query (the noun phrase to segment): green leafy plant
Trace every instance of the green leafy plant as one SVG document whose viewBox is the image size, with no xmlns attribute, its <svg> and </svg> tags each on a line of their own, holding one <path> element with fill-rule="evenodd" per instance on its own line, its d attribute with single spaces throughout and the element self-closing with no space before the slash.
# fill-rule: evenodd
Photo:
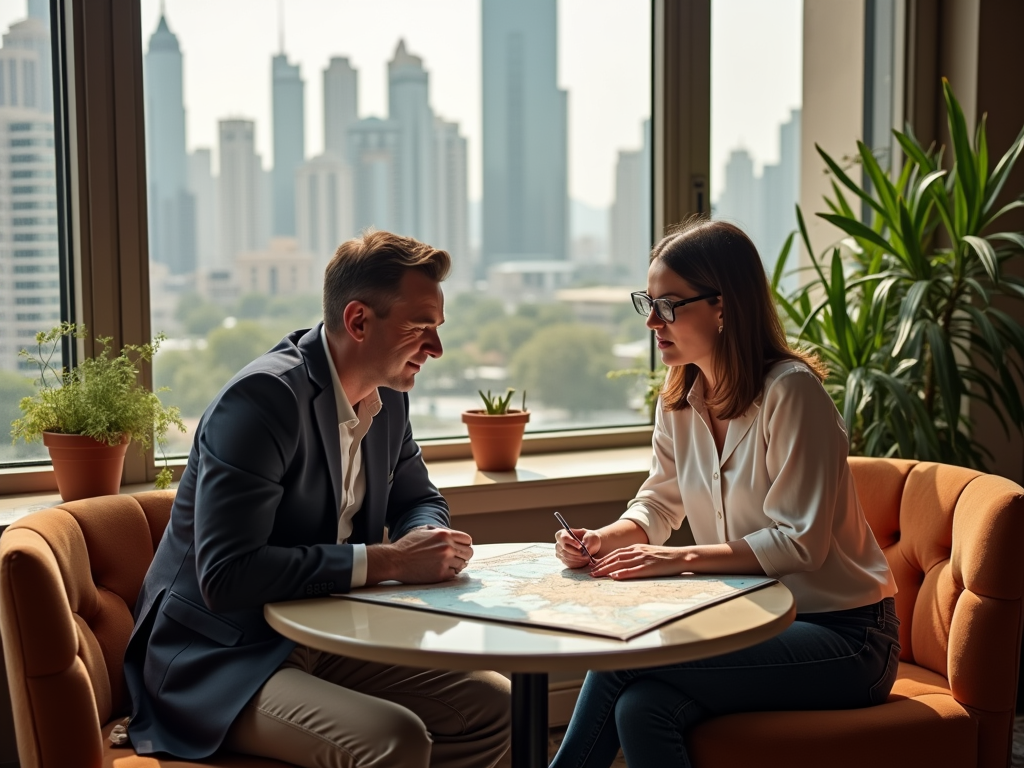
<svg viewBox="0 0 1024 768">
<path fill-rule="evenodd" d="M 606 375 L 610 379 L 617 379 L 629 376 L 638 376 L 643 383 L 643 407 L 652 422 L 654 421 L 657 402 L 664 386 L 668 370 L 666 366 L 660 365 L 654 369 L 644 368 L 634 368 L 609 371 Z"/>
<path fill-rule="evenodd" d="M 492 395 L 489 389 L 486 394 L 481 390 L 477 390 L 484 402 L 487 415 L 505 415 L 509 413 L 509 408 L 512 397 L 515 391 L 513 388 L 508 388 L 504 396 L 500 394 Z M 521 410 L 525 413 L 526 391 L 524 390 L 522 396 L 522 401 Z"/>
<path fill-rule="evenodd" d="M 112 356 L 109 336 L 97 338 L 102 350 L 94 357 L 85 359 L 71 370 L 56 366 L 54 359 L 63 338 L 85 338 L 86 327 L 66 322 L 48 331 L 36 334 L 37 355 L 23 349 L 20 355 L 40 370 L 39 391 L 21 400 L 19 406 L 23 416 L 12 422 L 11 435 L 15 443 L 19 438 L 29 442 L 41 439 L 44 432 L 81 435 L 112 445 L 122 442 L 127 435 L 143 451 L 150 447 L 154 438 L 161 444 L 170 426 L 186 432 L 178 408 L 164 408 L 157 394 L 144 387 L 138 380 L 138 363 L 151 361 L 165 336 L 159 335 L 148 345 L 125 345 L 117 356 Z M 172 474 L 166 464 L 156 479 L 156 488 L 167 488 Z"/>
<path fill-rule="evenodd" d="M 995 166 L 991 168 L 983 116 L 971 142 L 962 110 L 946 80 L 942 81 L 953 153 L 951 171 L 942 169 L 943 149 L 923 148 L 910 129 L 894 134 L 906 157 L 901 172 L 891 180 L 867 146 L 859 142 L 857 160 L 870 183 L 858 184 L 842 166 L 817 147 L 832 176 L 832 197 L 825 200 L 830 212 L 817 214 L 848 235 L 840 245 L 815 256 L 801 211 L 797 209 L 799 231 L 812 262 L 812 279 L 791 295 L 783 296 L 778 286 L 796 233 L 785 242 L 772 278 L 774 295 L 788 320 L 795 342 L 812 347 L 826 362 L 831 373 L 825 383 L 847 423 L 853 453 L 940 461 L 983 468 L 989 453 L 972 435 L 966 405 L 973 399 L 995 412 L 1005 431 L 1024 428 L 1024 404 L 1016 382 L 1021 380 L 1024 354 L 1024 329 L 999 304 L 1024 298 L 1024 280 L 1005 271 L 1006 263 L 1024 251 L 1024 233 L 998 230 L 997 221 L 1009 211 L 1024 206 L 1021 196 L 1001 207 L 996 203 L 1024 145 L 1024 129 Z M 866 222 L 853 206 L 867 211 Z"/>
</svg>

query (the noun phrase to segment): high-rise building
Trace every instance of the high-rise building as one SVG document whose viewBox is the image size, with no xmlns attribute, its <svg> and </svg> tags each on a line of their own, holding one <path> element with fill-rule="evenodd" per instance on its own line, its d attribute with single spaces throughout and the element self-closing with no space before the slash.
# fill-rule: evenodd
<svg viewBox="0 0 1024 768">
<path fill-rule="evenodd" d="M 185 120 L 182 79 L 182 56 L 177 38 L 170 30 L 165 16 L 161 14 L 157 29 L 150 38 L 144 64 L 145 119 L 147 163 L 150 259 L 167 264 L 172 274 L 188 274 L 196 270 L 195 202 L 187 183 Z"/>
<path fill-rule="evenodd" d="M 397 157 L 402 135 L 400 125 L 395 121 L 371 117 L 359 121 L 348 130 L 349 154 L 353 168 L 354 187 L 359 193 L 355 195 L 354 224 L 357 232 L 369 227 L 381 230 L 398 231 L 399 226 L 398 173 Z"/>
<path fill-rule="evenodd" d="M 348 159 L 348 129 L 358 121 L 358 72 L 350 64 L 347 57 L 332 57 L 327 68 L 323 71 L 324 150 L 339 158 Z"/>
<path fill-rule="evenodd" d="M 187 175 L 188 187 L 195 201 L 196 263 L 199 270 L 214 268 L 217 263 L 217 254 L 219 246 L 217 229 L 218 217 L 217 212 L 219 203 L 217 191 L 217 179 L 212 172 L 211 150 L 207 148 L 197 148 L 187 156 Z"/>
<path fill-rule="evenodd" d="M 634 283 L 645 278 L 652 241 L 652 228 L 651 187 L 652 179 L 651 122 L 648 118 L 643 125 L 643 142 L 640 150 L 624 150 L 619 152 L 615 176 L 615 197 L 610 211 L 609 230 L 610 254 L 615 276 L 627 283 Z"/>
<path fill-rule="evenodd" d="M 561 260 L 568 259 L 567 94 L 557 86 L 557 0 L 486 0 L 482 5 L 483 216 L 483 267 L 507 261 L 522 260 Z"/>
<path fill-rule="evenodd" d="M 61 322 L 56 180 L 51 82 L 45 74 L 50 71 L 49 31 L 43 20 L 34 15 L 11 26 L 0 48 L 0 145 L 5 149 L 0 154 L 0 268 L 0 370 L 17 370 L 26 366 L 17 354 L 21 348 L 32 345 L 35 334 Z"/>
<path fill-rule="evenodd" d="M 393 58 L 388 65 L 389 103 L 389 119 L 399 126 L 399 141 L 396 156 L 398 193 L 397 232 L 431 243 L 435 236 L 435 220 L 434 211 L 435 193 L 434 116 L 429 105 L 429 76 L 423 66 L 422 59 L 407 52 L 404 41 L 400 39 Z"/>
<path fill-rule="evenodd" d="M 727 220 L 743 229 L 757 245 L 762 239 L 762 192 L 755 173 L 753 158 L 747 149 L 739 148 L 731 152 L 725 168 L 724 188 L 719 197 L 716 208 L 716 217 Z"/>
<path fill-rule="evenodd" d="M 259 236 L 261 191 L 263 184 L 263 173 L 259 159 L 255 151 L 255 121 L 243 119 L 228 119 L 219 121 L 219 150 L 220 172 L 218 184 L 218 228 L 220 245 L 212 269 L 218 271 L 230 271 L 238 253 L 255 251 L 263 245 Z"/>
<path fill-rule="evenodd" d="M 780 126 L 779 161 L 775 164 L 765 164 L 761 176 L 756 176 L 752 157 L 746 149 L 735 149 L 730 155 L 725 171 L 725 186 L 715 206 L 716 217 L 728 220 L 740 226 L 753 241 L 768 271 L 773 271 L 781 248 L 788 236 L 796 227 L 795 207 L 799 200 L 800 109 L 792 109 L 789 121 Z"/>
<path fill-rule="evenodd" d="M 615 171 L 615 198 L 610 211 L 609 224 L 610 259 L 617 277 L 631 283 L 644 262 L 643 257 L 646 239 L 642 221 L 642 170 L 643 154 L 641 150 L 619 150 Z"/>
<path fill-rule="evenodd" d="M 339 156 L 327 152 L 304 163 L 296 175 L 296 211 L 299 249 L 315 257 L 315 265 L 320 275 L 340 243 L 355 235 L 353 216 L 353 187 L 351 167 Z"/>
<path fill-rule="evenodd" d="M 462 289 L 471 288 L 476 266 L 472 263 L 469 242 L 468 156 L 467 139 L 459 134 L 459 124 L 436 118 L 434 130 L 435 142 L 435 191 L 433 197 L 435 208 L 435 234 L 431 244 L 448 251 L 454 261 L 450 281 L 452 286 Z"/>
<path fill-rule="evenodd" d="M 763 202 L 762 241 L 757 243 L 762 258 L 769 270 L 773 269 L 786 238 L 797 226 L 795 208 L 799 200 L 800 158 L 800 109 L 792 109 L 789 121 L 780 125 L 779 162 L 773 165 L 765 165 L 761 182 Z M 796 265 L 795 252 L 789 261 L 791 267 Z"/>
<path fill-rule="evenodd" d="M 22 74 L 22 82 L 19 86 L 7 85 L 23 93 L 24 103 L 20 105 L 35 108 L 47 113 L 53 113 L 52 61 L 49 21 L 49 4 L 43 0 L 29 0 L 29 18 L 11 25 L 10 29 L 3 37 L 3 49 L 10 51 L 16 49 L 35 52 L 36 56 L 24 58 L 25 68 Z"/>
<path fill-rule="evenodd" d="M 283 50 L 272 59 L 273 166 L 272 170 L 273 234 L 280 236 L 295 236 L 295 173 L 305 160 L 304 123 L 304 86 L 298 64 L 290 65 Z"/>
</svg>

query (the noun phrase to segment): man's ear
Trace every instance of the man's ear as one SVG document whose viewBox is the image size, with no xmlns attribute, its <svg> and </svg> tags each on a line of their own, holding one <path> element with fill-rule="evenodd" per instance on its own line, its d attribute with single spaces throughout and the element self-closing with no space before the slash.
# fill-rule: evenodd
<svg viewBox="0 0 1024 768">
<path fill-rule="evenodd" d="M 355 300 L 348 302 L 343 312 L 343 327 L 350 337 L 357 342 L 365 341 L 367 329 L 366 327 L 372 313 L 372 311 L 365 303 Z"/>
</svg>

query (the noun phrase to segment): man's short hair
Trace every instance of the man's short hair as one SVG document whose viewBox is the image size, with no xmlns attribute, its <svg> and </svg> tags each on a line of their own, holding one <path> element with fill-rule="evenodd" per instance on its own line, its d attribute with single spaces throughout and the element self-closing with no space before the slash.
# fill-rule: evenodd
<svg viewBox="0 0 1024 768">
<path fill-rule="evenodd" d="M 436 282 L 441 282 L 448 276 L 451 266 L 451 259 L 448 253 L 412 238 L 370 229 L 360 235 L 341 244 L 325 270 L 323 294 L 323 313 L 326 329 L 335 333 L 343 327 L 343 310 L 353 299 L 365 303 L 380 317 L 386 317 L 398 296 L 398 289 L 402 277 L 408 270 L 417 270 Z"/>
</svg>

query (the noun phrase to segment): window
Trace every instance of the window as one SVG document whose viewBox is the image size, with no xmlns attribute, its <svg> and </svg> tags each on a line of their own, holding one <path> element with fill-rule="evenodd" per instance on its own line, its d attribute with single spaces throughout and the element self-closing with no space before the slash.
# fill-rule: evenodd
<svg viewBox="0 0 1024 768">
<path fill-rule="evenodd" d="M 803 0 L 714 0 L 711 7 L 712 60 L 711 69 L 711 142 L 712 170 L 710 184 L 713 215 L 739 225 L 753 240 L 770 275 L 787 235 L 797 226 L 795 207 L 800 198 Z M 790 268 L 796 268 L 795 257 L 788 261 Z"/>
<path fill-rule="evenodd" d="M 34 351 L 34 335 L 60 322 L 62 302 L 59 257 L 59 229 L 57 215 L 24 215 L 21 211 L 55 211 L 57 198 L 56 173 L 49 3 L 29 2 L 27 15 L 24 2 L 0 5 L 0 28 L 3 32 L 0 61 L 0 146 L 14 150 L 0 153 L 0 264 L 0 336 L 0 423 L 5 439 L 0 439 L 0 465 L 44 459 L 47 451 L 39 444 L 10 444 L 6 426 L 19 415 L 18 400 L 34 391 L 34 380 L 38 373 L 19 358 L 19 350 L 27 346 Z M 53 279 L 41 280 L 15 279 L 26 274 L 49 274 Z M 25 184 L 28 179 L 48 179 L 50 184 Z"/>
<path fill-rule="evenodd" d="M 648 332 L 630 305 L 629 292 L 643 286 L 652 233 L 651 8 L 634 0 L 444 0 L 283 5 L 237 1 L 191 6 L 143 0 L 141 16 L 146 117 L 152 329 L 170 335 L 154 364 L 155 379 L 193 426 L 217 391 L 237 370 L 290 331 L 319 322 L 322 271 L 340 242 L 371 226 L 417 237 L 451 252 L 455 268 L 446 285 L 445 355 L 425 366 L 410 397 L 417 438 L 464 436 L 461 411 L 482 406 L 476 390 L 526 389 L 532 431 L 645 423 L 637 378 L 608 379 L 608 371 L 650 365 Z M 228 56 L 221 33 L 243 13 L 266 34 L 235 36 Z M 174 447 L 183 454 L 192 440 L 188 435 Z"/>
<path fill-rule="evenodd" d="M 140 342 L 161 329 L 172 334 L 156 365 L 156 384 L 169 384 L 194 400 L 192 413 L 199 413 L 212 395 L 204 370 L 179 373 L 192 358 L 238 367 L 278 340 L 279 330 L 313 322 L 320 312 L 316 292 L 270 298 L 266 292 L 271 266 L 284 267 L 282 291 L 317 277 L 316 264 L 299 248 L 265 239 L 267 248 L 236 264 L 221 263 L 221 242 L 241 243 L 276 226 L 268 208 L 273 198 L 273 58 L 283 47 L 269 41 L 255 56 L 241 54 L 249 39 L 278 41 L 277 6 L 268 0 L 246 3 L 170 4 L 166 21 L 182 60 L 178 121 L 173 115 L 159 127 L 183 135 L 180 163 L 188 182 L 183 195 L 143 193 L 143 185 L 161 174 L 136 165 L 143 118 L 159 105 L 140 102 L 133 88 L 136 77 L 148 81 L 152 67 L 129 73 L 148 54 L 161 17 L 158 0 L 114 6 L 112 0 L 68 1 L 68 13 L 57 16 L 55 53 L 62 69 L 75 70 L 77 114 L 60 115 L 66 97 L 51 97 L 57 113 L 47 108 L 50 91 L 45 89 L 36 105 L 13 101 L 26 83 L 51 83 L 49 54 L 39 57 L 40 69 L 18 69 L 16 39 L 25 18 L 24 3 L 0 4 L 0 32 L 7 32 L 0 50 L 0 114 L 5 114 L 0 139 L 0 166 L 7 165 L 11 154 L 43 154 L 53 146 L 57 163 L 53 176 L 18 179 L 2 176 L 0 200 L 0 292 L 0 328 L 22 316 L 13 334 L 0 334 L 0 354 L 8 356 L 11 345 L 29 343 L 36 330 L 51 326 L 50 312 L 15 312 L 12 275 L 60 278 L 62 302 L 51 315 L 85 321 L 93 332 L 114 336 L 115 343 Z M 592 208 L 609 208 L 604 217 L 587 218 L 570 205 L 570 271 L 535 269 L 508 275 L 526 290 L 565 291 L 586 268 L 588 287 L 633 288 L 639 279 L 605 277 L 600 270 L 612 271 L 612 255 L 632 252 L 650 217 L 658 228 L 705 208 L 709 180 L 714 203 L 725 189 L 708 161 L 710 12 L 722 23 L 717 0 L 706 4 L 653 0 L 653 12 L 640 2 L 560 0 L 557 22 L 558 77 L 555 90 L 567 92 L 569 174 L 589 165 L 612 182 L 591 184 L 581 194 L 571 175 L 567 178 L 570 199 L 590 201 Z M 478 0 L 364 2 L 382 18 L 399 20 L 403 26 L 359 25 L 360 35 L 349 35 L 347 25 L 324 25 L 322 20 L 338 13 L 337 4 L 314 0 L 286 6 L 284 57 L 275 71 L 282 100 L 295 91 L 295 64 L 304 102 L 304 161 L 293 182 L 296 201 L 306 195 L 317 204 L 309 222 L 296 215 L 296 242 L 319 254 L 354 231 L 365 211 L 396 211 L 394 157 L 402 134 L 390 119 L 386 65 L 395 58 L 399 36 L 406 41 L 405 55 L 420 59 L 427 74 L 429 106 L 434 116 L 435 164 L 458 176 L 465 142 L 467 200 L 483 198 L 482 104 L 474 121 L 454 107 L 447 93 L 452 87 L 480 95 L 482 21 Z M 865 4 L 805 4 L 805 81 L 827 63 L 830 81 L 835 67 L 865 70 L 831 94 L 805 90 L 801 118 L 804 148 L 825 122 L 840 123 L 839 154 L 871 114 L 871 126 L 884 125 L 886 104 L 864 81 L 890 86 L 891 120 L 898 124 L 902 94 L 902 39 L 901 2 L 866 0 Z M 9 221 L 16 212 L 56 210 L 60 223 L 68 209 L 80 213 L 71 239 L 62 223 L 56 241 L 15 243 Z M 421 385 L 414 394 L 424 396 L 416 424 L 417 435 L 452 434 L 436 413 L 441 387 L 464 382 L 434 366 L 438 380 L 432 388 Z M 457 15 L 469 33 L 461 36 L 445 31 L 446 51 L 419 34 L 427 29 L 417 14 L 436 17 L 440 12 Z M 232 56 L 225 56 L 223 44 L 199 45 L 198 30 L 233 28 L 242 13 L 254 32 L 230 39 Z M 863 48 L 874 71 L 854 54 L 836 57 L 836 45 L 854 40 L 862 46 L 867 25 L 884 35 L 888 18 L 890 39 L 876 38 L 874 49 Z M 469 252 L 479 259 L 483 254 L 483 210 L 478 206 L 468 206 Z M 477 365 L 464 354 L 458 377 L 468 370 L 501 389 L 502 365 Z M 220 79 L 215 93 L 221 105 L 205 106 L 189 71 Z M 506 59 L 509 79 L 524 78 L 532 58 L 515 53 L 517 43 L 510 42 Z M 619 125 L 610 149 L 594 148 L 595 133 L 584 130 L 603 120 Z M 125 470 L 125 482 L 142 482 L 156 471 L 130 451 Z M 0 485 L 10 493 L 39 488 L 29 474 L 0 473 Z M 359 153 L 358 180 L 351 167 L 320 162 L 351 147 Z M 211 332 L 240 327 L 253 329 L 244 346 L 225 343 Z M 631 224 L 622 214 L 637 206 L 611 203 L 655 189 Z M 323 127 L 328 122 L 350 126 L 346 142 L 325 144 Z M 585 322 L 599 326 L 608 304 L 576 305 Z M 250 191 L 240 199 L 222 199 L 218 183 L 227 177 Z M 447 354 L 437 364 L 453 366 L 464 349 L 457 339 L 447 339 Z M 75 188 L 57 183 L 66 157 L 77 171 Z M 587 87 L 578 72 L 594 75 L 589 87 L 602 89 L 590 103 L 605 111 L 585 110 Z M 837 104 L 856 103 L 856 119 L 836 120 Z M 474 67 L 451 65 L 452 55 L 469 51 L 477 59 Z M 612 46 L 596 44 L 603 29 L 617 29 L 621 38 Z M 136 260 L 147 248 L 138 237 L 151 236 L 149 269 Z M 346 38 L 355 46 L 376 46 L 380 52 L 362 60 Z M 457 226 L 460 207 L 442 208 L 450 227 Z M 479 276 L 476 262 L 469 278 L 475 293 L 489 275 Z M 80 248 L 73 263 L 63 258 L 68 240 Z M 801 195 L 819 200 L 803 172 Z M 349 206 L 355 181 L 361 190 L 358 211 Z M 448 285 L 450 316 L 454 310 L 456 274 Z M 20 164 L 18 170 L 48 170 L 45 163 Z M 70 289 L 68 272 L 82 275 L 77 291 Z M 146 212 L 137 203 L 147 197 L 151 207 L 158 196 L 163 202 Z M 6 445 L 0 440 L 0 463 L 10 461 Z M 31 0 L 30 8 L 47 8 L 46 0 Z M 812 131 L 808 120 L 816 109 L 818 124 Z M 642 177 L 644 167 L 652 169 L 653 183 Z M 0 378 L 19 369 L 0 366 Z M 885 80 L 886 61 L 892 61 L 892 77 Z M 639 419 L 628 403 L 621 412 Z M 534 427 L 555 426 L 541 420 L 539 412 Z M 150 137 L 145 143 L 149 149 L 162 143 Z M 357 91 L 354 111 L 347 92 Z M 652 129 L 643 125 L 647 116 L 654 117 Z M 461 434 L 461 426 L 449 419 L 449 426 Z M 506 314 L 510 328 L 520 320 Z M 46 232 L 46 224 L 25 233 Z M 634 49 L 621 40 L 640 41 Z M 540 404 L 531 391 L 530 406 Z M 628 270 L 636 264 L 613 263 Z M 628 93 L 616 83 L 629 82 Z M 74 68 L 87 61 L 99 65 Z M 65 86 L 58 76 L 56 92 Z M 518 151 L 513 141 L 506 150 Z"/>
</svg>

